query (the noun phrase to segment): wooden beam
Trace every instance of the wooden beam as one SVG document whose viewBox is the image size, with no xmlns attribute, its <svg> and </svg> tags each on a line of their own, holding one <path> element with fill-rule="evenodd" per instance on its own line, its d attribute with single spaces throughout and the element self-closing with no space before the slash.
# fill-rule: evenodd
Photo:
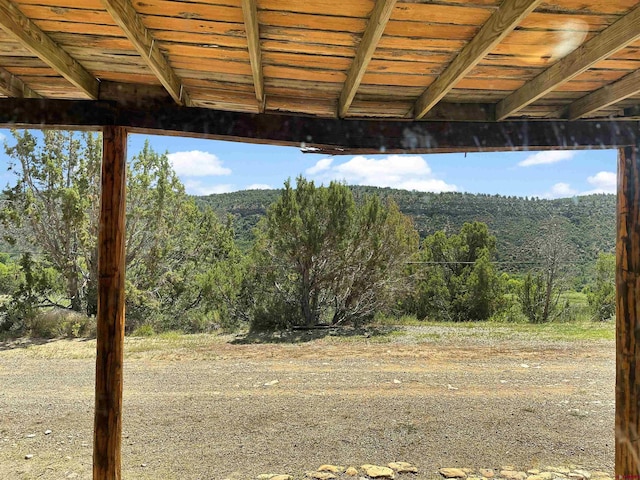
<svg viewBox="0 0 640 480">
<path fill-rule="evenodd" d="M 611 84 L 605 86 L 573 102 L 569 107 L 569 120 L 575 120 L 623 100 L 626 98 L 640 93 L 640 69 L 627 75 L 620 80 Z"/>
<path fill-rule="evenodd" d="M 181 105 L 190 106 L 191 101 L 180 80 L 164 55 L 157 46 L 151 33 L 144 25 L 141 18 L 132 5 L 129 0 L 102 0 L 104 6 L 132 43 L 140 55 L 176 102 Z"/>
<path fill-rule="evenodd" d="M 637 146 L 619 149 L 618 160 L 617 218 L 616 264 L 616 397 L 615 420 L 615 479 L 627 479 L 636 478 L 640 469 L 640 340 L 638 333 L 640 326 L 640 154 Z"/>
<path fill-rule="evenodd" d="M 0 28 L 23 45 L 55 70 L 66 79 L 93 99 L 98 99 L 98 80 L 56 43 L 35 24 L 28 18 L 9 0 L 0 0 Z"/>
<path fill-rule="evenodd" d="M 125 283 L 125 184 L 127 131 L 121 127 L 105 127 L 103 131 L 103 149 L 101 211 L 98 244 L 98 274 L 97 353 L 96 363 L 93 474 L 93 480 L 121 480 L 121 440 L 122 424 L 123 354 L 125 315 L 124 287 Z"/>
<path fill-rule="evenodd" d="M 0 93 L 9 97 L 24 98 L 40 98 L 41 96 L 29 87 L 20 79 L 6 70 L 0 67 Z"/>
<path fill-rule="evenodd" d="M 377 46 L 379 41 L 383 34 L 392 12 L 396 4 L 396 0 L 377 0 L 375 5 L 371 13 L 363 36 L 355 56 L 349 70 L 339 99 L 338 112 L 338 117 L 345 117 L 352 102 Z"/>
<path fill-rule="evenodd" d="M 262 64 L 262 59 L 259 34 L 259 27 L 257 17 L 257 8 L 255 0 L 242 0 L 242 8 L 249 53 L 252 73 L 256 98 L 258 102 L 260 112 L 264 112 L 266 100 L 264 89 L 264 84 Z"/>
<path fill-rule="evenodd" d="M 415 118 L 420 119 L 435 105 L 490 52 L 529 14 L 540 4 L 542 0 L 505 0 L 497 11 L 496 10 L 483 26 L 478 33 L 464 48 L 437 79 L 427 89 L 417 100 L 414 109 Z"/>
<path fill-rule="evenodd" d="M 600 149 L 634 145 L 640 130 L 640 121 L 595 121 L 562 122 L 521 120 L 505 122 L 488 122 L 351 120 L 307 117 L 277 114 L 251 114 L 163 104 L 146 107 L 125 107 L 115 102 L 0 98 L 0 127 L 51 126 L 88 129 L 103 125 L 119 125 L 127 127 L 129 132 L 163 134 L 302 147 L 307 151 L 327 152 L 333 154 L 376 153 L 426 153 L 562 149 Z"/>
<path fill-rule="evenodd" d="M 498 120 L 503 120 L 538 99 L 585 71 L 598 62 L 608 57 L 617 51 L 640 39 L 640 5 L 597 35 L 557 62 L 497 104 L 496 113 Z"/>
</svg>

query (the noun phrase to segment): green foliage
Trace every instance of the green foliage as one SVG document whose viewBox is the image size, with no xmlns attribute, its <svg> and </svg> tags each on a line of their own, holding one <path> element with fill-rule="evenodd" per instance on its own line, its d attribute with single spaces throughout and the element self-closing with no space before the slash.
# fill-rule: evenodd
<svg viewBox="0 0 640 480">
<path fill-rule="evenodd" d="M 13 294 L 11 300 L 0 307 L 0 331 L 7 331 L 17 335 L 25 333 L 29 328 L 30 324 L 37 316 L 42 307 L 58 306 L 50 298 L 60 287 L 60 278 L 57 271 L 43 262 L 36 262 L 28 252 L 21 257 L 20 264 L 22 279 Z"/>
<path fill-rule="evenodd" d="M 491 257 L 495 251 L 496 240 L 489 232 L 486 224 L 476 222 L 464 224 L 459 234 L 447 235 L 443 230 L 425 238 L 417 263 L 410 268 L 410 274 L 415 280 L 415 289 L 403 302 L 403 310 L 422 319 L 426 318 L 450 321 L 468 321 L 487 320 L 501 308 L 503 293 L 503 282 L 491 261 Z"/>
<path fill-rule="evenodd" d="M 52 268 L 43 270 L 30 258 L 18 271 L 24 279 L 19 285 L 8 283 L 17 267 L 0 267 L 0 287 L 12 295 L 12 299 L 3 307 L 2 328 L 19 333 L 31 330 L 43 334 L 67 334 L 65 328 L 50 318 L 47 308 L 53 306 L 83 311 L 89 316 L 95 315 L 97 308 L 97 245 L 101 152 L 99 136 L 60 131 L 43 132 L 41 137 L 28 131 L 14 133 L 15 145 L 5 148 L 13 162 L 10 167 L 16 175 L 16 183 L 5 190 L 0 207 L 0 217 L 8 236 L 25 250 L 42 251 L 42 262 Z M 237 322 L 235 307 L 239 288 L 242 282 L 241 257 L 235 245 L 231 221 L 223 225 L 210 210 L 201 211 L 186 194 L 166 155 L 157 153 L 147 143 L 128 165 L 127 179 L 126 256 L 127 332 L 149 323 L 156 330 L 181 329 L 187 332 L 206 331 Z M 43 272 L 56 276 L 46 281 Z"/>
<path fill-rule="evenodd" d="M 81 313 L 67 309 L 55 308 L 56 307 L 43 310 L 39 310 L 35 316 L 27 321 L 26 330 L 30 337 L 45 338 L 57 338 L 61 337 L 74 338 L 85 337 L 83 338 L 95 337 L 96 333 L 96 320 Z"/>
<path fill-rule="evenodd" d="M 601 194 L 551 200 L 510 196 L 449 192 L 436 194 L 432 193 L 361 186 L 349 187 L 357 204 L 364 198 L 371 195 L 379 196 L 383 205 L 389 199 L 394 200 L 402 213 L 411 217 L 422 239 L 439 231 L 459 231 L 465 223 L 476 221 L 486 223 L 490 232 L 498 239 L 493 259 L 498 262 L 508 262 L 501 265 L 502 269 L 512 273 L 525 274 L 532 259 L 528 248 L 539 234 L 540 226 L 550 218 L 564 219 L 558 225 L 568 243 L 574 247 L 572 260 L 576 265 L 576 286 L 580 289 L 589 281 L 598 252 L 613 252 L 615 244 L 615 195 Z M 244 246 L 249 245 L 253 240 L 252 230 L 266 213 L 267 207 L 278 198 L 279 190 L 252 190 L 195 198 L 199 205 L 207 205 L 223 215 L 229 214 L 233 216 L 239 243 Z"/>
<path fill-rule="evenodd" d="M 155 335 L 156 333 L 152 325 L 148 324 L 145 324 L 138 327 L 133 331 L 131 335 L 135 337 L 149 337 Z"/>
<path fill-rule="evenodd" d="M 615 287 L 615 254 L 599 253 L 596 263 L 595 283 L 586 289 L 587 293 L 587 300 L 594 319 L 600 321 L 604 321 L 612 319 L 615 315 L 616 302 Z"/>
<path fill-rule="evenodd" d="M 356 206 L 351 191 L 345 186 L 334 181 L 327 187 L 317 187 L 302 177 L 297 177 L 295 190 L 288 180 L 279 199 L 269 208 L 266 219 L 260 226 L 253 256 L 255 267 L 250 283 L 252 292 L 258 296 L 249 305 L 254 329 L 299 325 L 312 326 L 319 323 L 358 323 L 371 319 L 377 311 L 390 305 L 390 299 L 404 285 L 403 264 L 417 249 L 417 235 L 409 219 L 403 216 L 394 204 L 383 205 L 377 197 L 369 197 Z"/>
<path fill-rule="evenodd" d="M 23 278 L 18 264 L 11 262 L 8 257 L 0 258 L 0 295 L 11 295 L 18 287 Z"/>
</svg>

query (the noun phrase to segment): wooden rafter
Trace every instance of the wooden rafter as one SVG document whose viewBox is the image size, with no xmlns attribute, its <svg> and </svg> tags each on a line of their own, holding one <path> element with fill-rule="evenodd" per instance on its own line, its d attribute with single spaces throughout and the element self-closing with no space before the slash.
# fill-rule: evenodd
<svg viewBox="0 0 640 480">
<path fill-rule="evenodd" d="M 588 69 L 596 63 L 608 57 L 617 51 L 640 39 L 640 6 L 639 6 L 591 39 L 498 103 L 496 110 L 497 119 L 501 121 L 570 80 Z"/>
<path fill-rule="evenodd" d="M 353 100 L 371 59 L 380 40 L 396 3 L 396 0 L 377 0 L 371 14 L 360 44 L 349 70 L 340 96 L 338 110 L 338 115 L 342 117 L 346 116 L 348 110 Z"/>
<path fill-rule="evenodd" d="M 264 89 L 261 48 L 260 46 L 259 27 L 257 17 L 257 8 L 255 0 L 242 0 L 242 8 L 248 46 L 250 60 L 256 98 L 259 104 L 260 112 L 264 111 L 266 100 Z"/>
<path fill-rule="evenodd" d="M 6 32 L 50 66 L 66 79 L 93 99 L 98 99 L 99 84 L 98 80 L 56 43 L 25 15 L 9 0 L 0 0 L 0 27 Z"/>
<path fill-rule="evenodd" d="M 569 120 L 575 120 L 632 96 L 640 93 L 640 69 L 613 83 L 605 86 L 573 102 L 569 107 Z"/>
<path fill-rule="evenodd" d="M 104 6 L 132 43 L 142 58 L 148 65 L 172 97 L 178 104 L 188 106 L 192 103 L 180 80 L 164 55 L 155 44 L 153 36 L 144 25 L 141 18 L 135 10 L 129 0 L 102 0 Z"/>
<path fill-rule="evenodd" d="M 528 15 L 533 11 L 542 0 L 505 0 L 497 11 L 490 17 L 477 34 L 465 47 L 438 78 L 418 99 L 414 107 L 414 115 L 417 119 L 421 118 L 436 104 L 473 68 L 520 23 Z"/>
<path fill-rule="evenodd" d="M 39 98 L 41 96 L 26 85 L 25 85 L 23 81 L 8 71 L 0 67 L 0 93 L 10 97 L 23 98 Z"/>
</svg>

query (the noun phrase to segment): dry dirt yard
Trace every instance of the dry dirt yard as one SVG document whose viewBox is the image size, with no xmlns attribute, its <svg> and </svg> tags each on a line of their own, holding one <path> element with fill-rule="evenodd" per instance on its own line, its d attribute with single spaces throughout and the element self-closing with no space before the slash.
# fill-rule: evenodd
<svg viewBox="0 0 640 480">
<path fill-rule="evenodd" d="M 303 332 L 293 338 L 197 335 L 126 339 L 123 427 L 123 479 L 254 479 L 262 473 L 292 474 L 297 478 L 325 463 L 359 466 L 366 463 L 383 465 L 398 460 L 414 463 L 421 473 L 406 478 L 436 478 L 440 467 L 498 468 L 509 464 L 523 470 L 551 465 L 574 465 L 613 474 L 615 349 L 611 331 L 602 338 L 573 340 L 505 328 L 431 326 L 407 327 L 382 334 L 378 331 L 335 336 Z M 91 479 L 94 363 L 95 341 L 57 340 L 44 343 L 24 341 L 0 344 L 0 479 Z"/>
</svg>

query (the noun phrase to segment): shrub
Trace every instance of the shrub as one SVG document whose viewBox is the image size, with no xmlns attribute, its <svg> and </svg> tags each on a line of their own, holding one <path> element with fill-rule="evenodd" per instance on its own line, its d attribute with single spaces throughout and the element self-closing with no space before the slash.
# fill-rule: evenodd
<svg viewBox="0 0 640 480">
<path fill-rule="evenodd" d="M 81 313 L 59 308 L 51 308 L 37 313 L 31 318 L 26 320 L 26 330 L 29 335 L 33 337 L 44 338 L 51 338 L 66 337 L 70 338 L 89 337 L 95 336 L 96 332 L 96 323 L 94 318 L 91 318 Z"/>
<path fill-rule="evenodd" d="M 133 331 L 131 335 L 135 337 L 149 337 L 155 335 L 155 331 L 152 325 L 146 324 L 144 324 L 139 326 Z"/>
</svg>

